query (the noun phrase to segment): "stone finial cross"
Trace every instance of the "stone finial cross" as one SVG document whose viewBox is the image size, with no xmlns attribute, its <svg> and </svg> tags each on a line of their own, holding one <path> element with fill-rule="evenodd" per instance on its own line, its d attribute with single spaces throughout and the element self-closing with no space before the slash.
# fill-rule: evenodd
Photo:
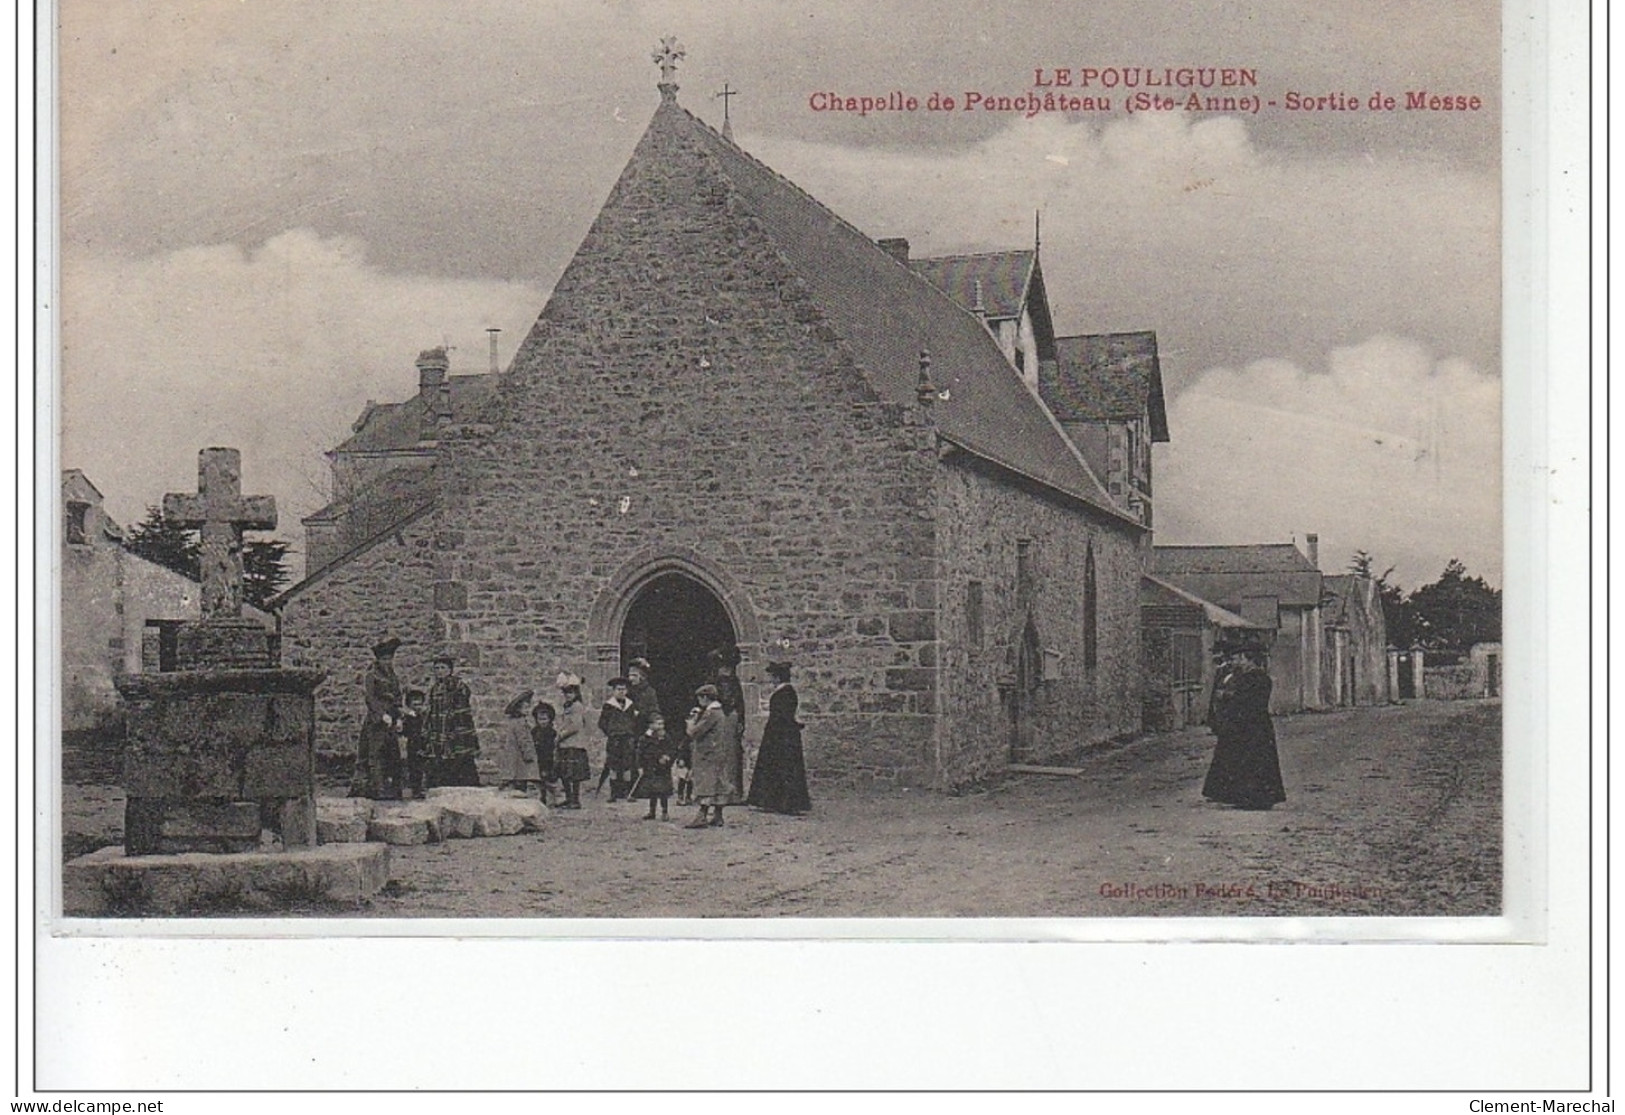
<svg viewBox="0 0 1625 1115">
<path fill-rule="evenodd" d="M 243 570 L 242 555 L 244 530 L 273 530 L 278 523 L 274 496 L 241 496 L 241 453 L 235 448 L 206 448 L 199 452 L 197 494 L 169 493 L 163 499 L 163 516 L 186 529 L 200 529 L 202 545 L 202 617 L 205 621 L 238 619 L 241 615 Z"/>
<path fill-rule="evenodd" d="M 677 41 L 675 36 L 661 37 L 659 49 L 652 54 L 652 59 L 661 69 L 662 76 L 661 85 L 672 85 L 677 62 L 686 58 L 686 53 Z"/>
</svg>

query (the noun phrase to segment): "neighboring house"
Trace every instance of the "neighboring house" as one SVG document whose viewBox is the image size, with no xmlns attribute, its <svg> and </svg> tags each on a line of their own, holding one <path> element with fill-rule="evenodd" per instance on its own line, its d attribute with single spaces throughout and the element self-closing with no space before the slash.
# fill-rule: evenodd
<svg viewBox="0 0 1625 1115">
<path fill-rule="evenodd" d="M 1255 629 L 1240 616 L 1153 575 L 1142 577 L 1140 597 L 1144 684 L 1144 727 L 1151 731 L 1171 731 L 1205 723 L 1215 674 L 1214 654 L 1221 637 L 1227 632 L 1238 633 Z"/>
<path fill-rule="evenodd" d="M 197 582 L 125 550 L 123 529 L 104 512 L 103 495 L 79 469 L 64 470 L 61 485 L 63 517 L 61 595 L 62 729 L 65 736 L 118 733 L 120 701 L 113 680 L 120 674 L 156 671 L 164 667 L 165 652 L 172 654 L 177 623 L 200 617 L 200 587 Z M 268 621 L 266 614 L 245 607 L 245 615 Z"/>
<path fill-rule="evenodd" d="M 1152 444 L 1170 441 L 1155 332 L 1143 332 L 1056 337 L 1037 249 L 911 259 L 906 238 L 880 240 L 883 248 L 983 321 L 1014 368 L 1043 401 L 1115 501 L 1148 527 L 1152 526 Z"/>
<path fill-rule="evenodd" d="M 1389 683 L 1387 631 L 1379 589 L 1374 579 L 1354 574 L 1324 575 L 1323 579 L 1321 618 L 1322 634 L 1321 703 L 1332 708 L 1388 704 L 1392 698 Z"/>
<path fill-rule="evenodd" d="M 1322 649 L 1321 615 L 1322 575 L 1316 565 L 1317 536 L 1309 535 L 1310 555 L 1306 557 L 1293 543 L 1220 546 L 1155 546 L 1152 572 L 1160 579 L 1239 615 L 1246 623 L 1273 635 L 1270 647 L 1271 712 L 1283 713 L 1323 707 L 1320 676 Z"/>
<path fill-rule="evenodd" d="M 311 574 L 278 598 L 285 657 L 329 668 L 317 715 L 321 746 L 353 747 L 369 645 L 385 630 L 407 640 L 396 661 L 407 680 L 422 680 L 434 651 L 454 651 L 474 691 L 479 726 L 490 732 L 507 700 L 526 687 L 551 696 L 551 678 L 563 667 L 583 673 L 595 693 L 635 655 L 650 658 L 666 715 L 682 718 L 713 646 L 734 641 L 743 653 L 752 738 L 763 662 L 782 657 L 794 662 L 809 766 L 817 774 L 949 787 L 1141 728 L 1139 593 L 1149 531 L 1107 491 L 1001 342 L 1004 335 L 804 192 L 677 105 L 675 85 L 662 85 L 660 105 L 610 196 L 506 371 L 445 395 L 435 352 L 425 353 L 415 399 L 363 415 L 354 437 L 334 451 L 335 503 L 316 516 Z"/>
<path fill-rule="evenodd" d="M 1113 497 L 1147 527 L 1153 526 L 1152 444 L 1170 441 L 1156 339 L 1153 332 L 1127 333 L 1065 337 L 1057 340 L 1057 362 L 1040 364 L 1039 392 Z"/>
<path fill-rule="evenodd" d="M 1056 341 L 1037 249 L 919 258 L 910 258 L 910 243 L 904 238 L 880 239 L 880 246 L 984 322 L 1007 359 L 1033 389 L 1039 387 L 1040 365 L 1056 361 Z"/>
</svg>

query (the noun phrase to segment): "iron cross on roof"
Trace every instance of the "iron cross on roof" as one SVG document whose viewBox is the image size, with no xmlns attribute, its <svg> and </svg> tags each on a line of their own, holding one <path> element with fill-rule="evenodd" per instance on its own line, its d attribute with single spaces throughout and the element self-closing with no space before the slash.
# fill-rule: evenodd
<svg viewBox="0 0 1625 1115">
<path fill-rule="evenodd" d="M 235 448 L 205 448 L 198 453 L 198 493 L 169 493 L 163 499 L 163 517 L 186 529 L 201 530 L 202 617 L 205 621 L 238 619 L 241 615 L 243 567 L 242 556 L 244 530 L 270 530 L 276 527 L 277 515 L 274 496 L 241 496 L 241 453 Z"/>
<path fill-rule="evenodd" d="M 673 85 L 676 63 L 686 58 L 686 53 L 677 41 L 675 36 L 661 37 L 659 49 L 652 54 L 652 59 L 661 69 L 662 76 L 661 85 Z"/>
</svg>

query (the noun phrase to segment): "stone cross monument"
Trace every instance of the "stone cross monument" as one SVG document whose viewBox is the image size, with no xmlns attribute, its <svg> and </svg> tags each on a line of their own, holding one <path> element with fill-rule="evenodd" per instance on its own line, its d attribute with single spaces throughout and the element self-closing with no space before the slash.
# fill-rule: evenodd
<svg viewBox="0 0 1625 1115">
<path fill-rule="evenodd" d="M 241 495 L 241 452 L 235 448 L 201 449 L 198 460 L 198 492 L 166 494 L 163 501 L 164 517 L 185 528 L 200 530 L 202 542 L 201 567 L 201 623 L 183 625 L 177 637 L 178 666 L 182 669 L 227 668 L 250 669 L 273 667 L 267 632 L 260 623 L 243 620 L 243 531 L 274 529 L 277 519 L 275 499 L 268 496 Z"/>
<path fill-rule="evenodd" d="M 231 448 L 206 448 L 199 453 L 197 494 L 167 493 L 163 501 L 163 516 L 186 529 L 200 529 L 202 545 L 202 617 L 204 621 L 238 620 L 241 616 L 243 564 L 243 531 L 275 529 L 278 517 L 273 496 L 241 496 L 241 451 Z"/>
<path fill-rule="evenodd" d="M 170 852 L 247 852 L 259 848 L 262 822 L 269 821 L 286 849 L 314 845 L 314 690 L 324 676 L 320 671 L 278 668 L 264 624 L 243 617 L 242 552 L 244 530 L 274 528 L 277 516 L 273 497 L 241 495 L 241 454 L 234 448 L 206 448 L 199 453 L 198 492 L 164 496 L 164 516 L 203 534 L 201 620 L 182 624 L 177 634 L 177 670 L 124 676 L 116 681 L 127 707 L 122 781 L 127 794 L 125 849 L 131 856 Z"/>
</svg>

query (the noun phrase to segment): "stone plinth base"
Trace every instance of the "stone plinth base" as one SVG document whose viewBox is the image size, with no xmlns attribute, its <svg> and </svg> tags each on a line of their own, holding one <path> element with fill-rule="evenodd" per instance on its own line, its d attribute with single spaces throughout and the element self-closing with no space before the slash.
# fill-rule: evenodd
<svg viewBox="0 0 1625 1115">
<path fill-rule="evenodd" d="M 359 906 L 382 888 L 389 879 L 389 848 L 383 844 L 355 843 L 273 852 L 214 855 L 199 852 L 170 855 L 127 856 L 117 845 L 69 861 L 64 868 L 63 891 L 64 915 L 77 917 L 205 915 L 224 912 L 273 914 L 311 905 Z"/>
</svg>

